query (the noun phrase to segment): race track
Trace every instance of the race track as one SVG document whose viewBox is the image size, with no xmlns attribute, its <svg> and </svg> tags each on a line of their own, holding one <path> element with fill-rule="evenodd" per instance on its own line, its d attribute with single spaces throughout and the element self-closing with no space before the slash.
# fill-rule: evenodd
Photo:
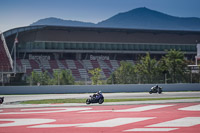
<svg viewBox="0 0 200 133">
<path fill-rule="evenodd" d="M 151 132 L 165 133 L 169 132 L 178 133 L 200 133 L 200 99 L 175 100 L 147 101 L 118 102 L 116 103 L 104 103 L 100 106 L 95 106 L 100 104 L 85 105 L 85 103 L 79 104 L 50 104 L 26 105 L 15 103 L 21 101 L 33 100 L 48 99 L 80 98 L 84 98 L 87 99 L 90 94 L 47 94 L 45 95 L 5 95 L 5 103 L 0 106 L 0 132 L 7 133 L 36 133 L 34 132 L 41 133 L 45 132 L 52 133 L 64 133 L 68 132 L 73 133 L 89 133 L 93 132 L 98 133 L 131 133 L 138 132 L 142 133 Z M 134 93 L 108 93 L 104 94 L 105 98 L 110 99 L 137 98 L 150 98 L 183 97 L 200 97 L 200 92 L 165 92 L 162 94 Z"/>
<path fill-rule="evenodd" d="M 198 91 L 196 92 L 164 92 L 161 94 L 149 94 L 148 92 L 146 93 L 103 93 L 105 99 L 116 99 L 133 98 L 163 98 L 180 97 L 200 97 L 200 92 Z M 50 99 L 58 99 L 75 98 L 82 98 L 86 99 L 90 96 L 88 95 L 92 95 L 92 93 L 90 94 L 49 94 L 43 95 L 45 94 L 37 95 L 5 95 L 5 104 L 7 103 L 23 101 L 32 100 Z"/>
<path fill-rule="evenodd" d="M 50 133 L 67 133 L 65 132 L 74 133 L 89 133 L 93 132 L 98 133 L 133 133 L 137 132 L 144 133 L 151 131 L 151 132 L 166 133 L 170 132 L 177 133 L 200 133 L 200 102 L 197 103 L 181 103 L 155 104 L 127 105 L 107 106 L 67 107 L 56 107 L 28 108 L 0 109 L 0 132 L 7 133 L 36 133 L 34 132 L 41 133 L 47 132 Z"/>
</svg>

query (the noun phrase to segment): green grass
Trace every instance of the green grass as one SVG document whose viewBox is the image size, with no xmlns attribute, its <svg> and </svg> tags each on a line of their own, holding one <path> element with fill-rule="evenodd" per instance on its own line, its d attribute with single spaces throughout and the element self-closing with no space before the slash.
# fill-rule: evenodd
<svg viewBox="0 0 200 133">
<path fill-rule="evenodd" d="M 48 99 L 46 100 L 38 100 L 26 101 L 20 103 L 22 104 L 48 104 L 63 103 L 85 103 L 86 99 Z M 184 99 L 200 99 L 200 97 L 179 97 L 177 98 L 146 98 L 130 99 L 105 99 L 104 102 L 119 102 L 134 101 L 143 101 L 158 100 L 169 100 Z"/>
</svg>

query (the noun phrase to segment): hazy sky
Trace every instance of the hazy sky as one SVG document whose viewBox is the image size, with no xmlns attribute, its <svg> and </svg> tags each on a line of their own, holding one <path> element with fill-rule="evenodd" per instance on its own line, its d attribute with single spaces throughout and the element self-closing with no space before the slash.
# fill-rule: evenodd
<svg viewBox="0 0 200 133">
<path fill-rule="evenodd" d="M 14 28 L 29 25 L 38 20 L 44 18 L 51 17 L 55 17 L 64 19 L 69 20 L 77 20 L 87 22 L 91 22 L 96 23 L 106 19 L 120 12 L 125 12 L 135 8 L 141 7 L 145 7 L 171 15 L 175 16 L 184 17 L 200 17 L 200 0 L 0 0 L 0 31 L 5 31 Z"/>
</svg>

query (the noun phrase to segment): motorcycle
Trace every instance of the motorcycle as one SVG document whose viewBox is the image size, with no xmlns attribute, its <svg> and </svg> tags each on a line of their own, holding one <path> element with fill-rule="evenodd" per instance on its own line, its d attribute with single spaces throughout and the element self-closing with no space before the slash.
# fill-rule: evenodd
<svg viewBox="0 0 200 133">
<path fill-rule="evenodd" d="M 157 87 L 159 88 L 152 88 L 150 89 L 149 94 L 156 93 L 161 94 L 162 92 L 162 87 Z"/>
<path fill-rule="evenodd" d="M 0 104 L 3 104 L 4 100 L 4 97 L 0 97 Z"/>
<path fill-rule="evenodd" d="M 92 95 L 94 96 L 90 95 L 90 96 L 91 97 L 86 100 L 86 104 L 95 103 L 97 103 L 102 104 L 104 101 L 104 97 L 101 93 L 101 96 L 100 94 L 98 99 L 96 96 L 97 95 Z"/>
</svg>

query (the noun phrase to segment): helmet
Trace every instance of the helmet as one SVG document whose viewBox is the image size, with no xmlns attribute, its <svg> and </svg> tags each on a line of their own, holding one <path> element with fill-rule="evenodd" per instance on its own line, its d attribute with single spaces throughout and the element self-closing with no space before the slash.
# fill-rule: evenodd
<svg viewBox="0 0 200 133">
<path fill-rule="evenodd" d="M 156 86 L 157 87 L 158 87 L 157 83 Z"/>
<path fill-rule="evenodd" d="M 100 91 L 97 92 L 100 94 L 102 94 L 102 92 Z"/>
</svg>

